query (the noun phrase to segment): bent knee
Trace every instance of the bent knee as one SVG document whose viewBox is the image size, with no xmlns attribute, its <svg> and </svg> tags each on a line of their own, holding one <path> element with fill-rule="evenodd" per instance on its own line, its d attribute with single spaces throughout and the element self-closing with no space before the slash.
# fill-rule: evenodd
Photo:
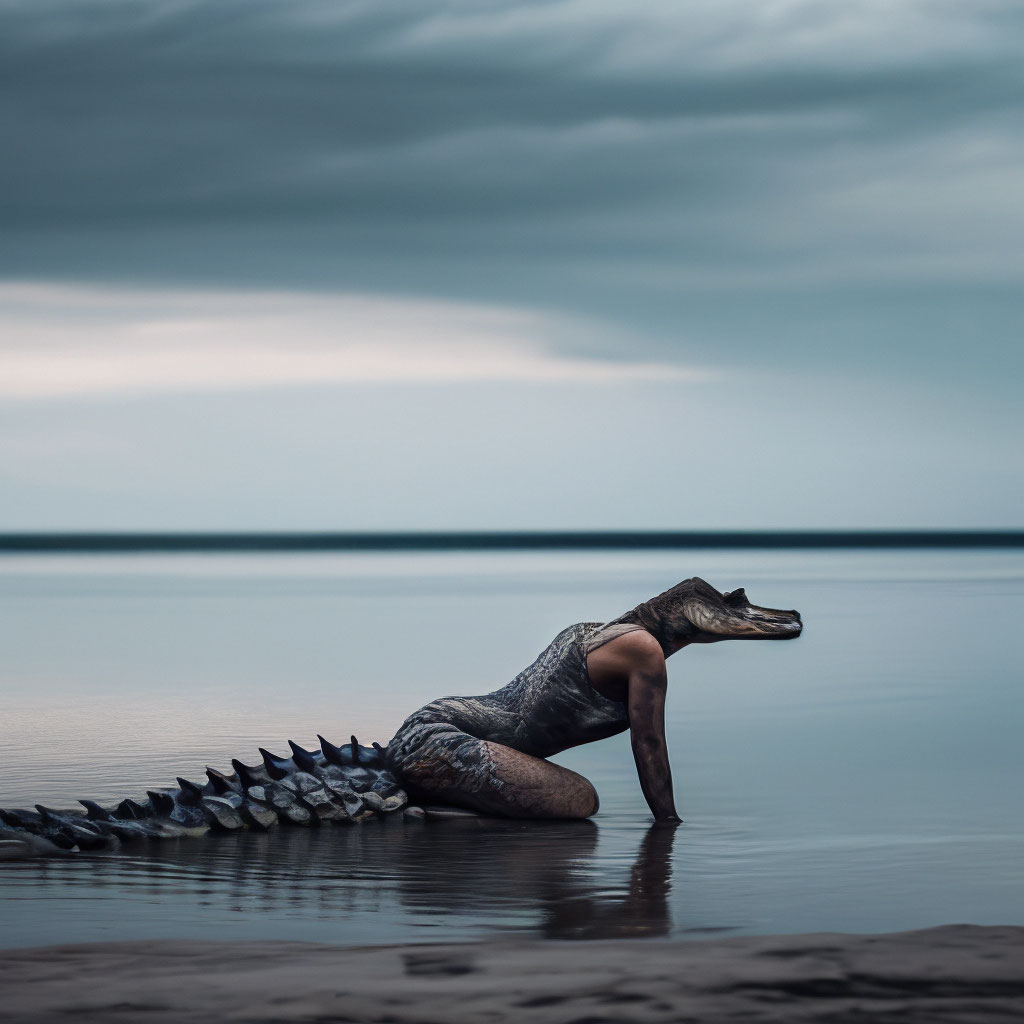
<svg viewBox="0 0 1024 1024">
<path fill-rule="evenodd" d="M 596 814 L 600 805 L 598 793 L 592 784 L 581 775 L 575 782 L 572 792 L 569 796 L 567 816 L 575 818 L 588 818 Z"/>
</svg>

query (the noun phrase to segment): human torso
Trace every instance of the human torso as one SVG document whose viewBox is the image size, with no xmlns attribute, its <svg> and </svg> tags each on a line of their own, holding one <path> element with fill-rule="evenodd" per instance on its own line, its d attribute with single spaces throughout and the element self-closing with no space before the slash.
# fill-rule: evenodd
<svg viewBox="0 0 1024 1024">
<path fill-rule="evenodd" d="M 503 744 L 538 757 L 545 757 L 570 747 L 600 739 L 625 731 L 629 726 L 625 703 L 602 695 L 591 683 L 587 668 L 587 649 L 602 639 L 600 623 L 577 623 L 562 630 L 531 664 L 505 686 L 489 694 L 469 697 L 444 697 L 432 702 L 414 714 L 409 721 L 447 721 L 469 735 Z"/>
</svg>

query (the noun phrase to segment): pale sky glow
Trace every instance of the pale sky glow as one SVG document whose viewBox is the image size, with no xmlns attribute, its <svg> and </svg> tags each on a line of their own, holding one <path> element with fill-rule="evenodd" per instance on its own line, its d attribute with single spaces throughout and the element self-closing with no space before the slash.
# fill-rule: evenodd
<svg viewBox="0 0 1024 1024">
<path fill-rule="evenodd" d="M 11 312 L 0 323 L 0 397 L 21 400 L 186 391 L 237 390 L 331 384 L 500 381 L 614 384 L 639 380 L 694 381 L 709 378 L 709 372 L 671 364 L 572 358 L 550 352 L 547 338 L 585 329 L 567 320 L 485 307 L 371 297 L 260 293 L 127 292 L 122 289 L 0 284 L 0 300 Z"/>
<path fill-rule="evenodd" d="M 1024 6 L 1015 0 L 636 0 L 288 0 L 0 0 L 0 139 L 0 529 L 349 529 L 1022 527 L 1024 487 L 1024 261 L 1020 166 L 1024 165 Z"/>
</svg>

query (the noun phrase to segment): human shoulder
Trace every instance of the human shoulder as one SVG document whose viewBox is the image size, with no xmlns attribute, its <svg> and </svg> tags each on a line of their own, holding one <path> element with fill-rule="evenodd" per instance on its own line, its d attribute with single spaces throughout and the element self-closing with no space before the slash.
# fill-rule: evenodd
<svg viewBox="0 0 1024 1024">
<path fill-rule="evenodd" d="M 665 656 L 660 643 L 652 634 L 645 629 L 630 631 L 610 643 L 615 644 L 620 644 L 622 653 L 636 663 L 638 667 L 645 667 L 651 665 L 663 665 L 665 661 Z"/>
<path fill-rule="evenodd" d="M 603 644 L 590 655 L 591 660 L 598 658 L 603 661 L 615 662 L 620 671 L 629 671 L 635 668 L 642 669 L 663 666 L 666 658 L 660 644 L 652 634 L 644 629 L 636 629 L 624 633 Z"/>
</svg>

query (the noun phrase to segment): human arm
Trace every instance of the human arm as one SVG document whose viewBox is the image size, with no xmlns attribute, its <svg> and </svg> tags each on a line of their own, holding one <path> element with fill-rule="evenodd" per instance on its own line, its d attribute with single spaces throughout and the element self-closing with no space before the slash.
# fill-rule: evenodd
<svg viewBox="0 0 1024 1024">
<path fill-rule="evenodd" d="M 630 724 L 632 750 L 642 791 L 657 822 L 671 823 L 680 821 L 675 808 L 671 772 L 667 751 L 664 714 L 667 679 L 665 660 L 661 651 L 650 648 L 636 653 L 629 675 L 627 705 Z"/>
</svg>

